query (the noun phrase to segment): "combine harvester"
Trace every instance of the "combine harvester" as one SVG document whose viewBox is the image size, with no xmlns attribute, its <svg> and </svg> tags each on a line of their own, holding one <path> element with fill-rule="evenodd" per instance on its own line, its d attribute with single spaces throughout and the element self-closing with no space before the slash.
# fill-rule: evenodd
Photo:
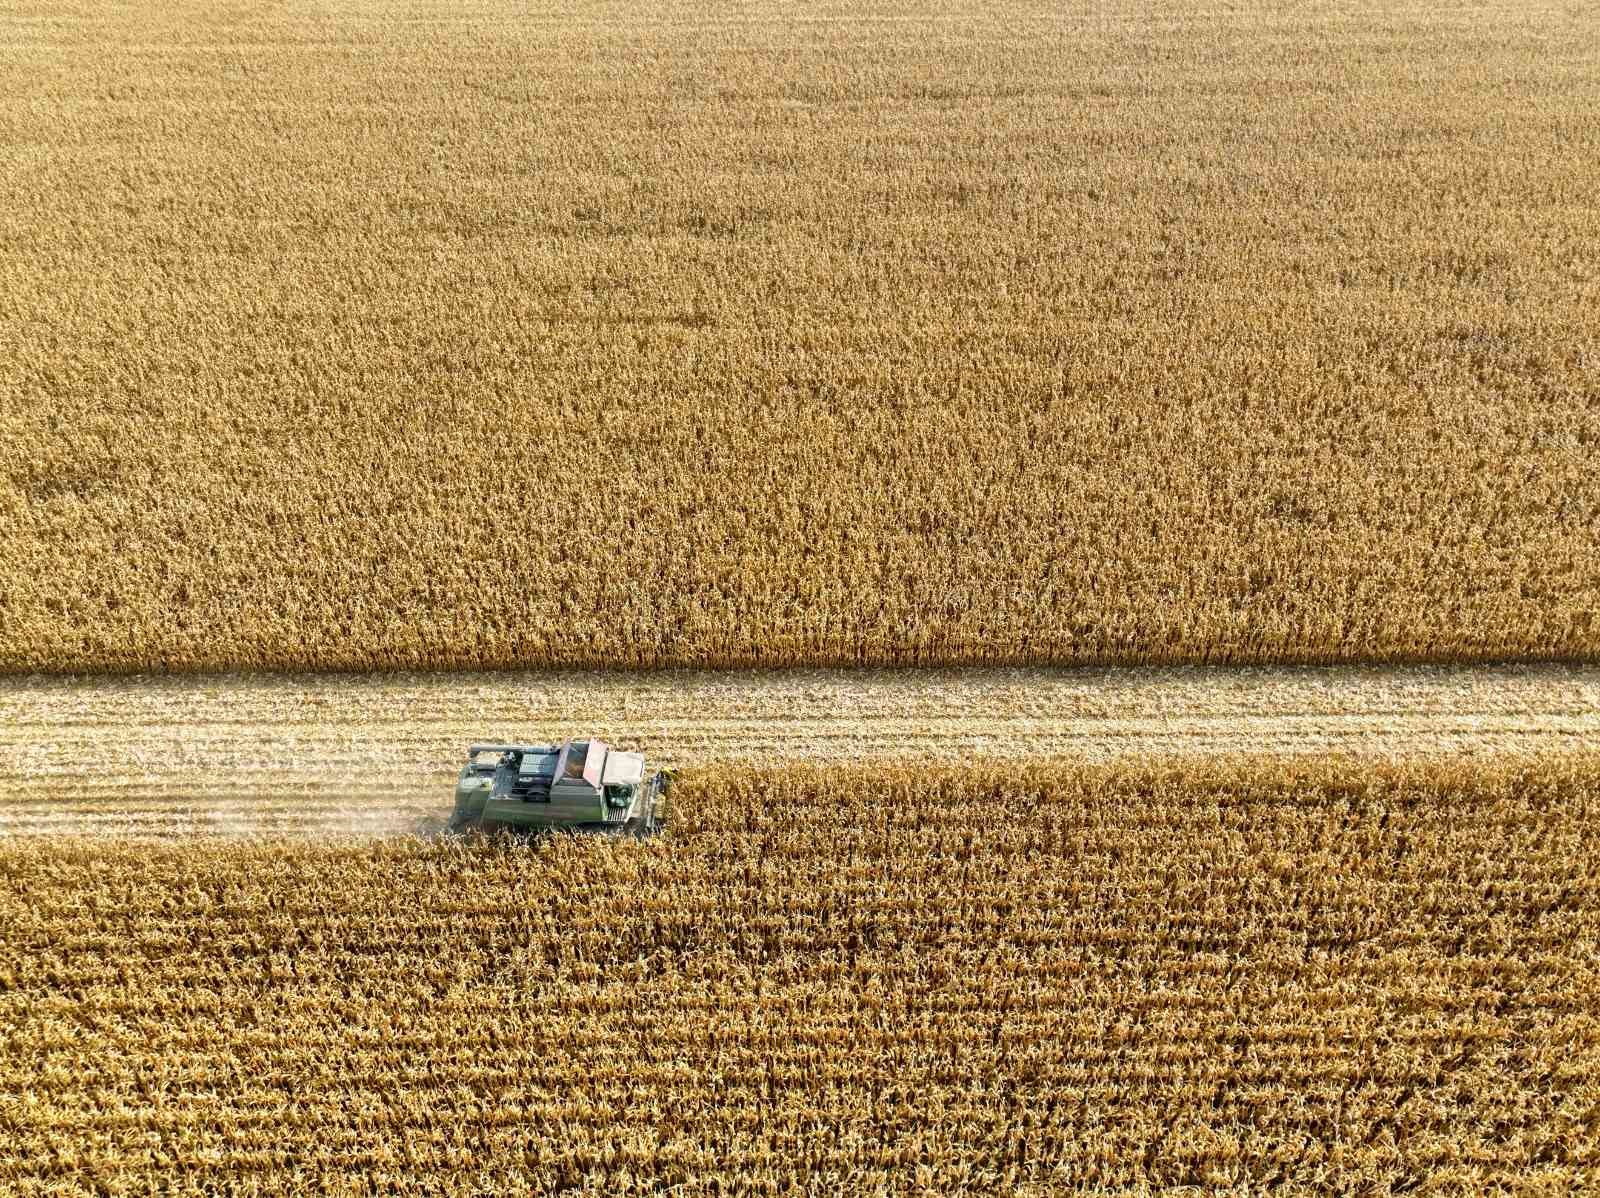
<svg viewBox="0 0 1600 1198">
<path fill-rule="evenodd" d="M 528 835 L 551 832 L 643 838 L 657 834 L 662 828 L 661 801 L 671 787 L 671 773 L 660 769 L 646 779 L 644 755 L 616 750 L 597 738 L 546 745 L 474 744 L 459 776 L 455 794 L 455 809 L 448 826 L 451 832 L 504 829 Z"/>
</svg>

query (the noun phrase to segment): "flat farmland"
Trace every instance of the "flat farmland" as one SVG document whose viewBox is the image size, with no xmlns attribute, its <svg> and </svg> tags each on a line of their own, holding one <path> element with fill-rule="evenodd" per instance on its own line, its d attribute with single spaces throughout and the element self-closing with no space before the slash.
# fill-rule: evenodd
<svg viewBox="0 0 1600 1198">
<path fill-rule="evenodd" d="M 1589 1193 L 1600 1177 L 1600 9 L 1568 0 L 1440 5 L 1423 0 L 720 3 L 470 0 L 0 0 L 0 1193 L 635 1194 Z M 682 768 L 664 836 L 646 842 L 439 836 L 467 745 L 589 735 Z"/>
<path fill-rule="evenodd" d="M 0 836 L 388 836 L 435 829 L 451 807 L 453 779 L 470 743 L 595 734 L 680 767 L 738 772 L 788 763 L 850 767 L 951 764 L 966 760 L 1091 762 L 1335 756 L 1352 763 L 1448 760 L 1489 764 L 1600 751 L 1600 670 L 1563 665 L 1504 668 L 807 670 L 772 672 L 550 673 L 15 680 L 0 689 Z"/>
<path fill-rule="evenodd" d="M 494 667 L 1593 660 L 1600 651 L 1600 209 L 1600 9 L 1577 3 L 1165 3 L 519 4 L 441 0 L 72 5 L 15 0 L 0 12 L 0 664 L 8 672 Z"/>
</svg>

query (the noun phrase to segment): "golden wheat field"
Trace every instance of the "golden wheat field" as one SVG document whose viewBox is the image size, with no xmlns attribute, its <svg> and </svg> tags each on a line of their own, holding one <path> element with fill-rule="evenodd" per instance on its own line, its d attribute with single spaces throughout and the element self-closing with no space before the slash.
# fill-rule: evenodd
<svg viewBox="0 0 1600 1198">
<path fill-rule="evenodd" d="M 1600 648 L 1600 286 L 1599 282 L 1600 15 L 1582 3 L 1094 3 L 528 4 L 366 0 L 96 4 L 12 0 L 0 14 L 0 662 L 5 671 L 262 667 L 1403 660 L 1593 657 Z"/>
<path fill-rule="evenodd" d="M 1600 758 L 1487 769 L 1272 762 L 713 771 L 688 780 L 675 797 L 671 840 L 645 843 L 231 843 L 174 849 L 59 840 L 0 844 L 0 1186 L 12 1193 L 233 1189 L 623 1194 L 1218 1192 L 1561 1194 L 1592 1190 L 1600 1158 L 1600 859 Z"/>
</svg>

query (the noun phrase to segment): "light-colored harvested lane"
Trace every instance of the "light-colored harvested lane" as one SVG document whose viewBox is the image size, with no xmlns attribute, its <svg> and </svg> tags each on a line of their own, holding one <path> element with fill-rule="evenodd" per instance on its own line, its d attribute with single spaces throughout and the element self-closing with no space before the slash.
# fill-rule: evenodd
<svg viewBox="0 0 1600 1198">
<path fill-rule="evenodd" d="M 644 749 L 655 759 L 684 766 L 767 758 L 848 762 L 1008 755 L 1101 761 L 1121 756 L 1344 753 L 1384 758 L 1546 753 L 1600 747 L 1600 667 L 1546 665 L 1492 668 L 1240 669 L 1000 669 L 621 674 L 551 673 L 8 680 L 0 684 L 0 834 L 387 833 L 424 828 L 449 807 L 451 775 L 471 740 L 546 739 L 587 732 Z"/>
</svg>

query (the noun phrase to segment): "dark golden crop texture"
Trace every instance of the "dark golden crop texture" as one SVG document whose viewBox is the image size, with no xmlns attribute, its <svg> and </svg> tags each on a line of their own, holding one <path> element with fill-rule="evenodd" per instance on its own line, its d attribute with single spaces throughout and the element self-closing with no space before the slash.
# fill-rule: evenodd
<svg viewBox="0 0 1600 1198">
<path fill-rule="evenodd" d="M 1097 769 L 984 768 L 707 774 L 684 784 L 669 838 L 649 843 L 134 846 L 64 840 L 0 844 L 0 1189 L 23 1194 L 91 1189 L 436 1190 L 517 1193 L 881 1193 L 1258 1192 L 1575 1193 L 1591 1187 L 1600 1162 L 1600 869 L 1600 762 L 1496 770 L 1247 764 Z"/>
<path fill-rule="evenodd" d="M 19 0 L 0 9 L 0 670 L 564 664 L 1587 658 L 1600 653 L 1600 120 L 1600 8 L 1583 3 L 974 3 L 711 4 L 355 2 L 66 4 Z"/>
</svg>

